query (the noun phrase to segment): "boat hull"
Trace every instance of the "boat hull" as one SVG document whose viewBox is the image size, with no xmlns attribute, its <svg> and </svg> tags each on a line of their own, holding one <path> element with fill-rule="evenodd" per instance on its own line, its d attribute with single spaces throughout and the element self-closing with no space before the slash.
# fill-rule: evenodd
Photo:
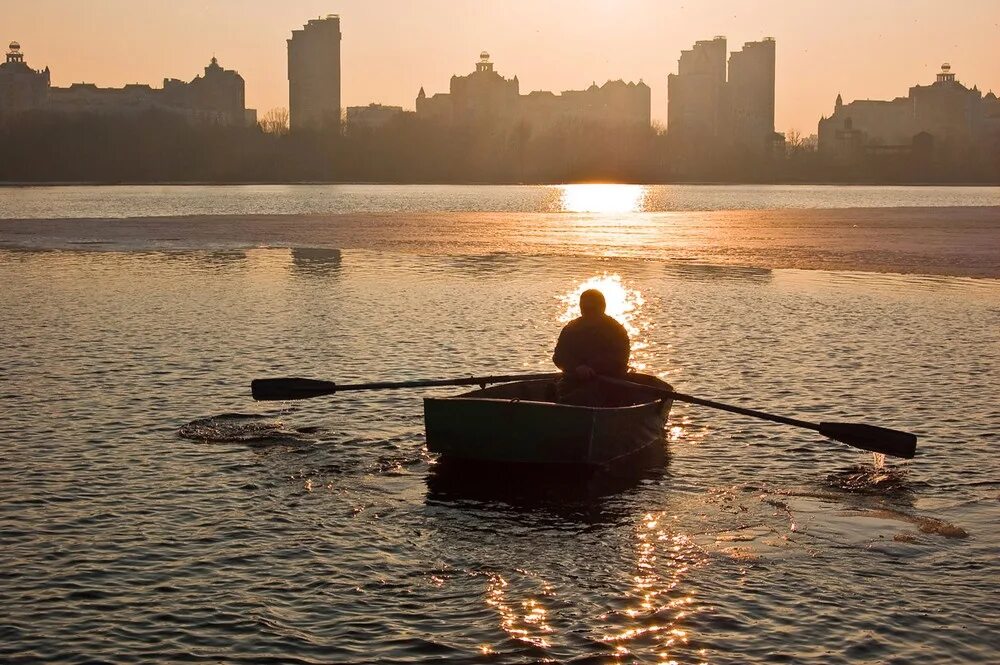
<svg viewBox="0 0 1000 665">
<path fill-rule="evenodd" d="M 446 398 L 425 398 L 424 411 L 428 450 L 445 458 L 479 462 L 602 466 L 626 458 L 654 445 L 663 446 L 663 433 L 671 402 L 645 393 L 626 396 L 627 405 L 614 407 L 592 407 L 553 403 L 543 398 L 552 394 L 552 383 L 535 381 L 505 385 Z M 642 377 L 645 382 L 666 385 L 652 377 Z"/>
</svg>

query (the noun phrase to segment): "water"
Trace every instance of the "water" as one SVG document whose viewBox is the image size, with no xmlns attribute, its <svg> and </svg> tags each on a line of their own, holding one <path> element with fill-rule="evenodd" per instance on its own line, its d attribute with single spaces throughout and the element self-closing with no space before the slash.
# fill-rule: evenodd
<svg viewBox="0 0 1000 665">
<path fill-rule="evenodd" d="M 294 247 L 300 249 L 367 249 L 468 256 L 495 254 L 645 258 L 671 262 L 682 269 L 745 268 L 759 269 L 790 268 L 1000 278 L 1000 188 L 876 187 L 570 185 L 543 187 L 300 186 L 76 187 L 0 188 L 0 247 L 44 249 L 240 251 L 248 247 Z"/>
<path fill-rule="evenodd" d="M 996 458 L 1000 346 L 1000 284 L 997 280 L 702 264 L 645 256 L 467 250 L 359 239 L 355 248 L 253 246 L 237 235 L 223 236 L 217 249 L 182 248 L 140 233 L 127 245 L 46 249 L 44 233 L 18 249 L 0 249 L 0 406 L 0 608 L 0 660 L 152 662 L 632 662 L 723 663 L 988 662 L 994 658 L 1000 605 L 996 592 L 1000 480 Z M 420 397 L 452 390 L 350 394 L 284 405 L 250 401 L 248 383 L 257 376 L 304 375 L 351 382 L 543 370 L 573 293 L 596 282 L 637 339 L 633 361 L 691 393 L 808 419 L 855 420 L 912 430 L 920 436 L 917 459 L 874 465 L 870 454 L 799 431 L 678 403 L 670 418 L 667 465 L 605 495 L 601 487 L 562 493 L 562 478 L 537 479 L 528 487 L 506 477 L 452 483 L 424 447 Z M 545 226 L 529 214 L 526 227 L 541 236 Z"/>
<path fill-rule="evenodd" d="M 172 185 L 168 186 L 96 186 L 8 187 L 0 189 L 0 219 L 8 218 L 125 217 L 207 215 L 286 215 L 478 212 L 655 212 L 920 207 L 967 207 L 1000 206 L 1000 187 L 756 185 L 603 185 L 507 186 L 360 185 L 238 185 L 234 186 Z"/>
</svg>

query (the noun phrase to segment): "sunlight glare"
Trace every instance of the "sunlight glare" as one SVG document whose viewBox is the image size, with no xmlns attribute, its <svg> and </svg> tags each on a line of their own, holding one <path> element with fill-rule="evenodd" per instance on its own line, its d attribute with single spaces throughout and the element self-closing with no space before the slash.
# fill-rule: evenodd
<svg viewBox="0 0 1000 665">
<path fill-rule="evenodd" d="M 588 278 L 571 291 L 558 297 L 566 307 L 558 319 L 560 323 L 566 323 L 580 316 L 579 297 L 587 289 L 598 289 L 604 295 L 606 302 L 606 313 L 624 326 L 629 335 L 631 343 L 630 367 L 639 371 L 646 369 L 647 365 L 643 360 L 649 345 L 645 335 L 651 323 L 640 314 L 646 302 L 639 290 L 629 288 L 624 285 L 620 276 L 616 274 L 606 274 Z"/>
<path fill-rule="evenodd" d="M 580 316 L 579 301 L 580 295 L 585 291 L 591 289 L 597 289 L 604 295 L 606 302 L 606 313 L 620 322 L 628 331 L 631 336 L 638 334 L 639 330 L 633 325 L 633 319 L 645 303 L 643 296 L 638 290 L 627 288 L 618 274 L 604 275 L 591 277 L 581 283 L 570 292 L 560 296 L 560 300 L 566 305 L 566 309 L 559 318 L 559 322 L 566 323 Z"/>
<path fill-rule="evenodd" d="M 646 195 L 646 187 L 641 185 L 611 184 L 571 184 L 558 186 L 561 194 L 560 207 L 564 212 L 585 213 L 619 213 L 640 212 L 644 206 Z"/>
</svg>

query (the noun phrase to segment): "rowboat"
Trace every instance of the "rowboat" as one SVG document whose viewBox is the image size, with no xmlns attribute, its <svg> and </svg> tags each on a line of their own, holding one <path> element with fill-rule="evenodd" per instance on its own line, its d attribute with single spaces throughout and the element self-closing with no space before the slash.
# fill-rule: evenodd
<svg viewBox="0 0 1000 665">
<path fill-rule="evenodd" d="M 253 379 L 250 392 L 256 401 L 279 401 L 305 399 L 347 391 L 379 390 L 479 385 L 480 389 L 449 398 L 425 398 L 424 405 L 427 448 L 445 460 L 497 463 L 601 467 L 644 450 L 664 453 L 663 430 L 673 400 L 815 431 L 827 437 L 863 450 L 911 460 L 916 452 L 917 436 L 908 432 L 856 422 L 810 422 L 676 392 L 669 385 L 652 376 L 632 373 L 620 378 L 600 377 L 593 385 L 601 389 L 590 396 L 600 400 L 555 399 L 557 374 L 509 375 L 347 384 L 298 377 Z M 590 390 L 581 388 L 573 397 Z M 598 403 L 603 406 L 583 406 Z"/>
<path fill-rule="evenodd" d="M 475 390 L 450 397 L 431 397 L 423 399 L 427 448 L 444 459 L 477 462 L 604 467 L 629 458 L 657 446 L 663 447 L 665 424 L 673 401 L 643 389 L 643 385 L 669 389 L 669 385 L 653 376 L 632 373 L 628 375 L 629 382 L 642 385 L 614 389 L 610 400 L 615 406 L 596 407 L 556 403 L 554 380 L 518 381 Z"/>
</svg>

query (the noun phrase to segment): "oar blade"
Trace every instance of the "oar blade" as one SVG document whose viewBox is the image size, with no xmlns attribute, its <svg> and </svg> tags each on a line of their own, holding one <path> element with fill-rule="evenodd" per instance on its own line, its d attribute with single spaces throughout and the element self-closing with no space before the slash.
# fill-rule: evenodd
<svg viewBox="0 0 1000 665">
<path fill-rule="evenodd" d="M 827 437 L 858 448 L 899 458 L 910 459 L 915 457 L 917 438 L 914 434 L 902 431 L 870 425 L 857 423 L 843 423 L 821 422 L 819 426 L 819 432 Z"/>
<path fill-rule="evenodd" d="M 336 392 L 336 384 L 328 381 L 300 378 L 271 378 L 269 379 L 256 379 L 251 382 L 251 389 L 253 398 L 258 401 L 281 401 L 305 399 L 330 394 Z"/>
</svg>

